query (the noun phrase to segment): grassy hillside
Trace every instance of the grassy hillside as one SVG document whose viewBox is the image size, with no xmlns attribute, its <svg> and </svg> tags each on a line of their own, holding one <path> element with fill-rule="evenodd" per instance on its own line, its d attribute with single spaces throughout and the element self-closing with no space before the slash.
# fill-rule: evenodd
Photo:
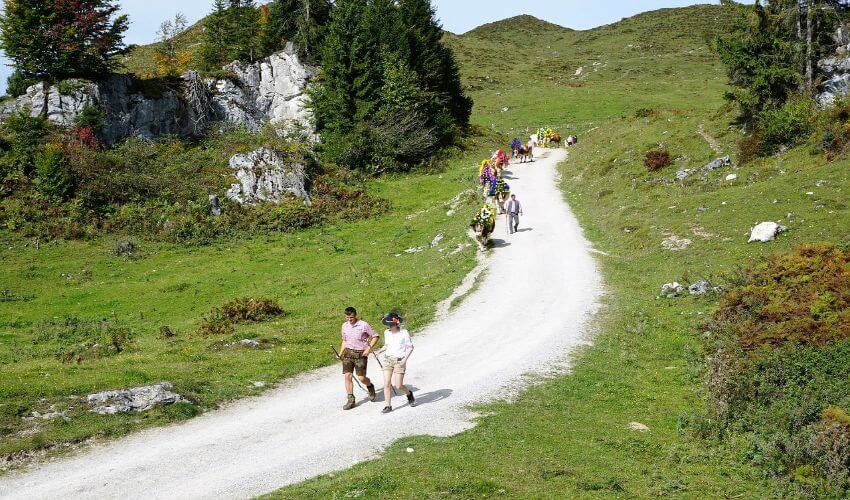
<svg viewBox="0 0 850 500">
<path fill-rule="evenodd" d="M 465 230 L 475 206 L 465 193 L 474 164 L 497 144 L 490 138 L 469 139 L 468 150 L 448 160 L 443 171 L 393 176 L 368 182 L 365 188 L 378 198 L 390 201 L 390 210 L 369 220 L 341 221 L 304 231 L 225 239 L 200 247 L 141 240 L 131 257 L 115 254 L 117 236 L 105 236 L 86 241 L 35 241 L 0 230 L 0 364 L 0 458 L 26 457 L 30 452 L 100 436 L 116 436 L 138 428 L 186 418 L 236 397 L 257 393 L 279 380 L 334 361 L 329 345 L 337 340 L 345 306 L 358 306 L 362 317 L 372 322 L 395 307 L 420 326 L 432 317 L 435 303 L 445 298 L 472 268 L 475 252 Z M 70 397 L 105 390 L 148 384 L 166 380 L 192 404 L 171 406 L 137 415 L 96 416 Z M 214 308 L 239 297 L 275 299 L 287 314 L 267 321 L 237 326 L 235 332 L 203 333 L 198 329 Z M 130 338 L 122 353 L 102 347 L 116 329 Z M 69 420 L 30 418 L 35 413 L 65 412 Z M 237 343 L 243 339 L 260 339 L 260 349 L 244 348 Z M 429 245 L 439 233 L 445 237 L 437 246 Z M 176 335 L 162 334 L 166 326 Z"/>
<path fill-rule="evenodd" d="M 275 497 L 409 496 L 612 497 L 760 497 L 800 493 L 796 480 L 773 482 L 760 466 L 772 460 L 754 433 L 738 432 L 715 438 L 702 438 L 704 400 L 701 388 L 704 322 L 715 308 L 716 295 L 658 298 L 661 285 L 673 281 L 689 284 L 703 278 L 725 286 L 739 266 L 796 244 L 817 241 L 847 243 L 850 232 L 849 160 L 828 161 L 810 146 L 745 165 L 737 164 L 681 181 L 675 180 L 677 169 L 699 169 L 714 158 L 733 153 L 740 136 L 722 99 L 726 75 L 704 40 L 729 22 L 721 7 L 699 6 L 651 12 L 587 32 L 543 29 L 533 44 L 512 19 L 449 40 L 462 62 L 462 72 L 476 103 L 474 122 L 519 136 L 538 126 L 553 126 L 564 134 L 577 133 L 581 139 L 562 168 L 563 190 L 591 240 L 605 254 L 599 257 L 608 289 L 602 312 L 592 321 L 595 344 L 575 356 L 571 374 L 537 385 L 513 403 L 487 404 L 476 428 L 452 438 L 412 437 L 394 444 L 381 459 L 279 491 Z M 747 244 L 750 227 L 765 220 L 778 221 L 789 228 L 776 242 Z M 665 147 L 674 159 L 672 166 L 649 174 L 643 164 L 645 151 Z M 667 251 L 661 242 L 672 237 L 692 241 L 684 251 Z M 648 426 L 646 433 L 628 428 L 633 421 Z"/>
</svg>

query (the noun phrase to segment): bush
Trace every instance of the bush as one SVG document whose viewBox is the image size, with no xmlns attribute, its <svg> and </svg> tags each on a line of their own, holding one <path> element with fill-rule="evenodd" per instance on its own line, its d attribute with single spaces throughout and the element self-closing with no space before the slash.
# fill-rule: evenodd
<svg viewBox="0 0 850 500">
<path fill-rule="evenodd" d="M 830 496 L 847 492 L 850 451 L 845 415 L 831 406 L 850 407 L 850 295 L 850 253 L 826 244 L 800 246 L 789 252 L 776 254 L 746 268 L 731 280 L 729 291 L 720 299 L 717 310 L 709 321 L 705 382 L 709 414 L 703 421 L 711 422 L 708 432 L 749 434 L 755 447 L 754 458 L 774 475 L 793 482 L 795 489 L 818 495 L 824 487 Z"/>
<path fill-rule="evenodd" d="M 275 300 L 264 298 L 255 299 L 246 297 L 233 300 L 222 305 L 221 310 L 224 316 L 234 323 L 255 322 L 262 321 L 271 317 L 283 315 L 284 311 Z"/>
<path fill-rule="evenodd" d="M 668 151 L 664 150 L 650 150 L 645 154 L 644 164 L 649 172 L 655 172 L 669 166 L 672 162 Z"/>
<path fill-rule="evenodd" d="M 47 145 L 43 150 L 41 154 L 36 157 L 35 162 L 35 185 L 37 190 L 45 197 L 62 201 L 67 200 L 73 193 L 74 186 L 73 179 L 67 171 L 66 160 L 62 151 L 57 145 Z"/>
<path fill-rule="evenodd" d="M 128 238 L 123 238 L 118 240 L 115 244 L 113 248 L 113 255 L 120 257 L 132 257 L 136 255 L 140 250 L 138 243 L 134 239 Z"/>
<path fill-rule="evenodd" d="M 31 176 L 35 169 L 35 155 L 42 139 L 48 134 L 49 126 L 43 118 L 30 116 L 28 110 L 24 110 L 19 113 L 10 115 L 4 123 L 2 133 L 3 137 L 2 158 L 0 158 L 0 175 L 4 179 L 22 176 Z"/>
<path fill-rule="evenodd" d="M 782 107 L 775 109 L 769 109 L 762 112 L 757 116 L 755 136 L 758 140 L 757 152 L 760 157 L 775 153 L 781 146 L 790 147 L 803 141 L 810 135 L 814 128 L 815 122 L 815 112 L 814 103 L 808 99 L 799 98 L 786 102 Z"/>
<path fill-rule="evenodd" d="M 213 308 L 208 315 L 202 317 L 198 330 L 198 334 L 204 336 L 219 336 L 232 335 L 235 331 L 235 326 L 232 320 L 223 314 L 219 308 Z"/>
<path fill-rule="evenodd" d="M 713 316 L 712 329 L 723 332 L 738 346 L 748 352 L 763 347 L 777 347 L 789 344 L 811 344 L 821 346 L 833 341 L 850 337 L 850 254 L 828 244 L 799 246 L 791 252 L 774 254 L 757 265 L 743 269 L 733 288 L 721 298 L 717 312 Z"/>
</svg>

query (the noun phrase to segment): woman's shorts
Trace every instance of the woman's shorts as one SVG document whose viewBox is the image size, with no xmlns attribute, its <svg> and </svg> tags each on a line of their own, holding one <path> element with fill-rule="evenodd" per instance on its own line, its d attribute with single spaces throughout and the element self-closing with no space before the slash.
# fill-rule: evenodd
<svg viewBox="0 0 850 500">
<path fill-rule="evenodd" d="M 394 357 L 383 356 L 383 371 L 389 371 L 396 374 L 405 374 L 406 370 L 406 366 L 400 363 L 401 359 Z"/>
</svg>

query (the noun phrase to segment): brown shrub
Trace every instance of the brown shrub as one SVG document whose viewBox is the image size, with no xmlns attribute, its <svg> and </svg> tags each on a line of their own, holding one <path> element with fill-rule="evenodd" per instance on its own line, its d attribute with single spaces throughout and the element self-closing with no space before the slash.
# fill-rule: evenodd
<svg viewBox="0 0 850 500">
<path fill-rule="evenodd" d="M 762 154 L 763 146 L 763 140 L 760 134 L 754 133 L 755 134 L 748 135 L 739 141 L 738 146 L 737 160 L 741 163 L 747 163 L 758 157 Z"/>
<path fill-rule="evenodd" d="M 279 316 L 284 314 L 283 310 L 276 301 L 266 298 L 261 298 L 257 299 L 244 297 L 235 299 L 222 305 L 221 310 L 224 316 L 234 323 L 255 322 L 261 321 L 270 317 Z"/>
<path fill-rule="evenodd" d="M 217 336 L 232 335 L 235 331 L 236 324 L 262 321 L 272 317 L 286 314 L 276 301 L 266 298 L 255 299 L 246 297 L 235 299 L 224 304 L 219 308 L 213 308 L 208 315 L 202 317 L 198 332 L 201 336 Z"/>
<path fill-rule="evenodd" d="M 671 163 L 670 153 L 665 150 L 650 150 L 645 154 L 644 164 L 649 172 L 653 172 L 658 171 L 670 165 Z"/>
<path fill-rule="evenodd" d="M 773 254 L 762 263 L 743 269 L 739 281 L 719 302 L 719 306 L 711 321 L 711 329 L 722 332 L 744 350 L 749 351 L 762 347 L 777 347 L 789 344 L 814 345 L 821 346 L 839 339 L 850 338 L 850 254 L 829 244 L 798 246 L 792 252 Z"/>
</svg>

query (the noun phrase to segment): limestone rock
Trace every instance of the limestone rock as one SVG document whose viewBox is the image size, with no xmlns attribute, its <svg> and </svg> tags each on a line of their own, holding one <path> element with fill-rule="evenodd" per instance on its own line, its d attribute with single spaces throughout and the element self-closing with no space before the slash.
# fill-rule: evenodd
<svg viewBox="0 0 850 500">
<path fill-rule="evenodd" d="M 120 390 L 107 391 L 91 394 L 81 399 L 94 406 L 91 411 L 102 415 L 146 411 L 159 404 L 170 404 L 185 400 L 178 394 L 171 392 L 173 385 L 167 381 L 159 384 Z"/>
<path fill-rule="evenodd" d="M 688 287 L 688 290 L 691 295 L 703 295 L 711 292 L 715 292 L 720 291 L 720 287 L 713 287 L 711 283 L 707 280 L 701 279 L 696 282 Z"/>
<path fill-rule="evenodd" d="M 662 286 L 660 296 L 667 298 L 674 298 L 680 296 L 684 293 L 685 287 L 676 281 L 671 283 L 667 283 Z"/>
<path fill-rule="evenodd" d="M 88 106 L 98 107 L 104 113 L 105 123 L 102 133 L 105 142 L 110 145 L 128 137 L 134 136 L 146 139 L 152 139 L 164 135 L 189 135 L 194 131 L 188 105 L 174 89 L 161 89 L 158 93 L 146 95 L 134 87 L 134 82 L 129 75 L 113 74 L 96 83 L 74 80 L 64 81 L 62 86 L 49 87 L 47 93 L 47 119 L 62 126 L 70 126 L 81 112 Z M 40 115 L 44 107 L 44 87 L 39 83 L 28 88 L 26 94 L 4 103 L 0 108 L 0 117 L 4 117 L 27 108 L 32 116 Z"/>
<path fill-rule="evenodd" d="M 779 233 L 783 232 L 787 229 L 774 222 L 762 222 L 751 229 L 751 234 L 748 243 L 757 242 L 768 242 L 774 240 Z"/>
<path fill-rule="evenodd" d="M 230 160 L 230 166 L 239 182 L 233 184 L 226 194 L 227 198 L 242 204 L 247 204 L 259 202 L 268 202 L 279 203 L 286 194 L 301 198 L 309 205 L 309 196 L 306 190 L 306 167 L 302 163 L 294 162 L 279 151 L 270 148 L 262 147 L 250 153 L 234 155 Z"/>
<path fill-rule="evenodd" d="M 305 92 L 307 85 L 316 73 L 315 69 L 303 63 L 290 41 L 284 50 L 254 63 L 232 62 L 223 68 L 235 76 L 231 79 L 213 81 L 214 91 L 212 99 L 214 109 L 219 119 L 244 125 L 256 132 L 261 128 L 264 123 L 268 123 L 285 132 L 295 132 L 302 131 L 307 139 L 315 139 L 312 123 L 312 114 L 307 106 L 309 99 Z"/>
<path fill-rule="evenodd" d="M 209 197 L 210 211 L 212 215 L 216 216 L 220 216 L 222 213 L 222 208 L 221 208 L 218 196 L 212 193 Z"/>
<path fill-rule="evenodd" d="M 254 63 L 233 62 L 223 68 L 234 75 L 231 79 L 204 81 L 194 70 L 184 74 L 176 84 L 162 81 L 145 81 L 144 85 L 125 74 L 112 74 L 95 83 L 81 80 L 69 80 L 47 88 L 47 119 L 62 126 L 71 126 L 78 115 L 88 106 L 97 106 L 104 113 L 103 139 L 109 146 L 128 137 L 151 139 L 166 135 L 186 136 L 201 135 L 212 121 L 219 120 L 243 125 L 256 132 L 267 122 L 285 133 L 300 133 L 304 139 L 317 140 L 312 121 L 312 115 L 307 106 L 309 99 L 304 90 L 317 71 L 301 62 L 292 45 L 288 44 L 284 50 Z M 39 116 L 45 106 L 45 91 L 42 83 L 28 87 L 25 95 L 0 103 L 0 119 L 27 108 L 32 116 Z"/>
</svg>

